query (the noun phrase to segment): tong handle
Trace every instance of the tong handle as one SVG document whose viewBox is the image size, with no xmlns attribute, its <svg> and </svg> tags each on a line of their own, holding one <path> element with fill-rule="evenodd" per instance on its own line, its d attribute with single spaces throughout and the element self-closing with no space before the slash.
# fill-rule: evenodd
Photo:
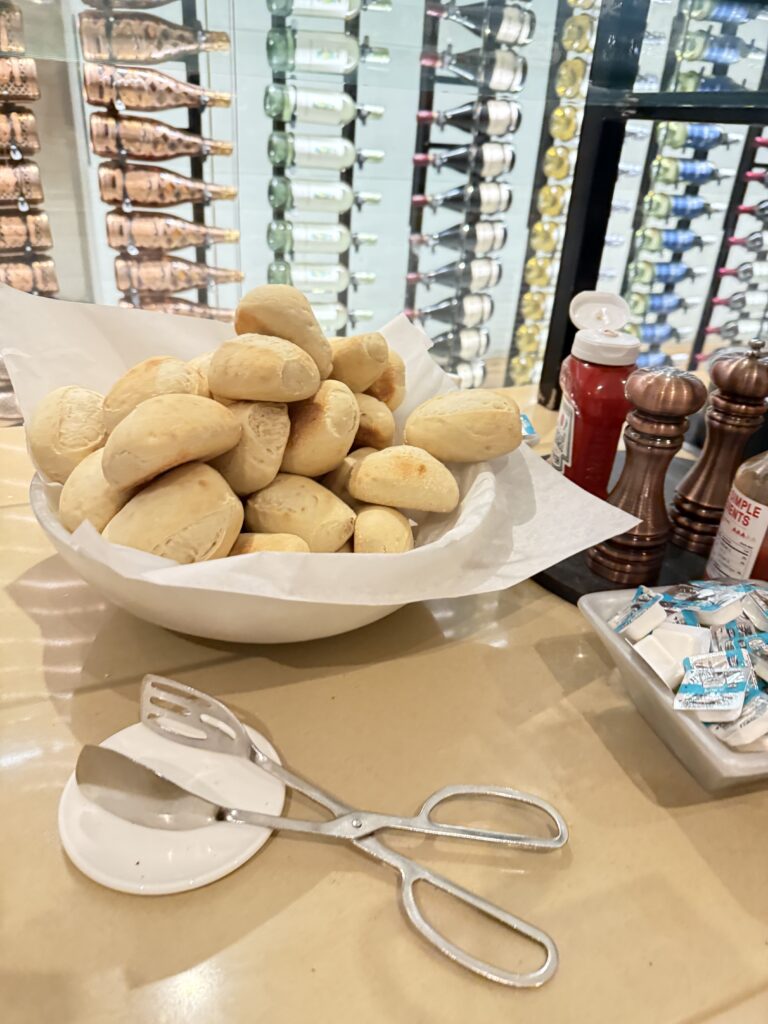
<svg viewBox="0 0 768 1024">
<path fill-rule="evenodd" d="M 417 814 L 409 818 L 382 815 L 370 816 L 379 820 L 379 828 L 389 828 L 441 837 L 446 837 L 500 844 L 533 851 L 545 851 L 561 848 L 568 840 L 568 827 L 562 816 L 552 805 L 536 796 L 505 787 L 469 785 L 455 785 L 442 788 L 428 797 Z M 495 797 L 541 810 L 556 826 L 556 834 L 552 836 L 533 836 L 517 833 L 510 833 L 465 826 L 445 824 L 433 820 L 432 814 L 439 805 L 459 797 L 483 798 Z"/>
<path fill-rule="evenodd" d="M 528 988 L 541 986 L 553 976 L 558 967 L 558 950 L 552 938 L 541 930 L 502 908 L 406 858 L 402 858 L 397 866 L 402 878 L 401 899 L 405 913 L 416 930 L 445 956 L 471 971 L 489 980 L 512 987 Z M 544 964 L 529 973 L 514 972 L 480 959 L 459 947 L 430 924 L 417 904 L 414 889 L 419 882 L 429 885 L 475 909 L 487 917 L 505 926 L 543 948 L 546 954 Z"/>
</svg>

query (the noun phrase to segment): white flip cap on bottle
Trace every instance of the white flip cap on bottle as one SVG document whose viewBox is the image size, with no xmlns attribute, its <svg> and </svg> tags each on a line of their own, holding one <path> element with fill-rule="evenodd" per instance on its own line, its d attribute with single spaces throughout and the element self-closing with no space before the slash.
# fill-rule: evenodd
<svg viewBox="0 0 768 1024">
<path fill-rule="evenodd" d="M 615 294 L 598 291 L 585 291 L 575 295 L 570 304 L 569 313 L 572 323 L 579 329 L 576 333 L 571 352 L 574 357 L 584 361 L 604 365 L 631 365 L 635 363 L 640 352 L 640 342 L 634 336 L 620 330 L 630 319 L 630 310 L 624 299 Z"/>
</svg>

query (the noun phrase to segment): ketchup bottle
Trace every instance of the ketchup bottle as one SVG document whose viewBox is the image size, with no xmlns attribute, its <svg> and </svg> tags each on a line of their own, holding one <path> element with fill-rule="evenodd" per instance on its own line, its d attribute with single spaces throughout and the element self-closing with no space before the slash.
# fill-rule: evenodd
<svg viewBox="0 0 768 1024">
<path fill-rule="evenodd" d="M 569 311 L 572 322 L 578 328 L 570 355 L 563 361 L 559 377 L 562 396 L 550 464 L 572 481 L 599 498 L 606 499 L 608 483 L 624 421 L 631 407 L 625 395 L 626 381 L 633 370 L 640 350 L 640 343 L 634 336 L 618 331 L 629 319 L 630 309 L 620 296 L 602 292 L 582 292 L 572 300 Z"/>
</svg>

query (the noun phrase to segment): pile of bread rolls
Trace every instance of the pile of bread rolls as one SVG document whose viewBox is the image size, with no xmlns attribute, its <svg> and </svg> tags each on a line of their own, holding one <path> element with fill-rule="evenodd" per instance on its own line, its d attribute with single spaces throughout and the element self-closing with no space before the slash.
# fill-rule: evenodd
<svg viewBox="0 0 768 1024">
<path fill-rule="evenodd" d="M 424 401 L 406 420 L 403 444 L 395 444 L 394 412 L 405 398 L 405 366 L 380 333 L 326 339 L 305 296 L 289 286 L 271 285 L 250 290 L 236 309 L 235 337 L 189 363 L 166 355 L 147 359 L 130 369 L 105 396 L 78 386 L 60 387 L 44 399 L 28 424 L 28 445 L 39 472 L 61 485 L 59 513 L 62 524 L 72 532 L 86 519 L 109 541 L 187 563 L 264 551 L 394 553 L 414 548 L 412 512 L 448 514 L 459 504 L 459 487 L 447 464 L 483 461 L 514 450 L 522 440 L 519 408 L 502 390 L 454 392 Z"/>
</svg>

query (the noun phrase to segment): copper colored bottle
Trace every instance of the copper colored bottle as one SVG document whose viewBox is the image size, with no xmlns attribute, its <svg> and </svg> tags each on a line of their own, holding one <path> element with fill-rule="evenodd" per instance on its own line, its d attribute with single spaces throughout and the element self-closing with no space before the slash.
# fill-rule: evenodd
<svg viewBox="0 0 768 1024">
<path fill-rule="evenodd" d="M 0 206 L 6 206 L 11 205 L 23 210 L 32 205 L 41 203 L 44 198 L 40 177 L 39 167 L 33 162 L 23 161 L 10 164 L 0 164 Z"/>
<path fill-rule="evenodd" d="M 34 292 L 45 295 L 55 294 L 59 289 L 54 263 L 52 259 L 43 259 L 30 262 L 0 262 L 0 283 L 27 292 Z"/>
<path fill-rule="evenodd" d="M 111 210 L 107 215 L 107 232 L 108 244 L 113 248 L 136 254 L 141 250 L 164 251 L 215 244 L 237 242 L 241 236 L 238 230 L 206 226 L 164 213 L 158 214 L 139 212 L 128 214 Z"/>
<path fill-rule="evenodd" d="M 48 218 L 44 213 L 31 213 L 25 216 L 13 214 L 0 215 L 0 256 L 27 251 L 44 251 L 53 245 Z"/>
<path fill-rule="evenodd" d="M 117 117 L 102 113 L 92 113 L 90 120 L 90 133 L 92 149 L 98 155 L 104 157 L 124 157 L 143 160 L 164 160 L 184 156 L 231 155 L 233 148 L 232 143 L 206 139 L 196 134 L 174 127 L 153 119 L 137 117 Z"/>
<path fill-rule="evenodd" d="M 137 300 L 136 304 L 127 299 L 120 300 L 119 306 L 127 308 L 138 308 L 180 315 L 211 319 L 222 322 L 231 323 L 234 318 L 234 310 L 211 307 L 180 298 L 149 294 L 136 295 Z"/>
<path fill-rule="evenodd" d="M 115 276 L 118 289 L 125 292 L 133 290 L 138 292 L 169 293 L 219 284 L 243 281 L 244 274 L 237 270 L 211 267 L 203 263 L 196 263 L 172 256 L 162 255 L 155 257 L 118 256 L 115 260 Z"/>
<path fill-rule="evenodd" d="M 103 11 L 105 7 L 125 9 L 150 9 L 165 6 L 174 0 L 82 0 L 85 5 Z"/>
<path fill-rule="evenodd" d="M 223 32 L 207 32 L 176 24 L 152 15 L 118 12 L 108 13 L 84 12 L 79 15 L 79 28 L 84 60 L 101 62 L 128 61 L 149 64 L 157 64 L 206 51 L 228 51 L 230 44 L 229 36 Z"/>
<path fill-rule="evenodd" d="M 32 101 L 40 99 L 40 92 L 35 61 L 27 58 L 5 57 L 0 57 L 0 101 L 11 102 Z"/>
<path fill-rule="evenodd" d="M 18 56 L 25 52 L 22 14 L 20 9 L 15 4 L 3 2 L 0 6 L 0 53 Z"/>
<path fill-rule="evenodd" d="M 99 184 L 101 199 L 106 203 L 122 205 L 124 209 L 129 209 L 133 204 L 157 208 L 188 202 L 206 202 L 219 199 L 234 199 L 238 191 L 230 186 L 221 186 L 190 178 L 169 170 L 136 164 L 121 165 L 115 162 L 102 163 L 98 170 Z"/>
<path fill-rule="evenodd" d="M 4 112 L 0 110 L 0 157 L 5 158 L 9 156 L 14 160 L 35 154 L 40 148 L 35 117 L 31 111 L 22 110 Z"/>
<path fill-rule="evenodd" d="M 85 101 L 93 105 L 113 106 L 118 110 L 130 109 L 152 112 L 178 108 L 228 107 L 231 103 L 231 94 L 205 90 L 198 86 L 181 81 L 157 70 L 86 63 L 83 67 Z"/>
</svg>

